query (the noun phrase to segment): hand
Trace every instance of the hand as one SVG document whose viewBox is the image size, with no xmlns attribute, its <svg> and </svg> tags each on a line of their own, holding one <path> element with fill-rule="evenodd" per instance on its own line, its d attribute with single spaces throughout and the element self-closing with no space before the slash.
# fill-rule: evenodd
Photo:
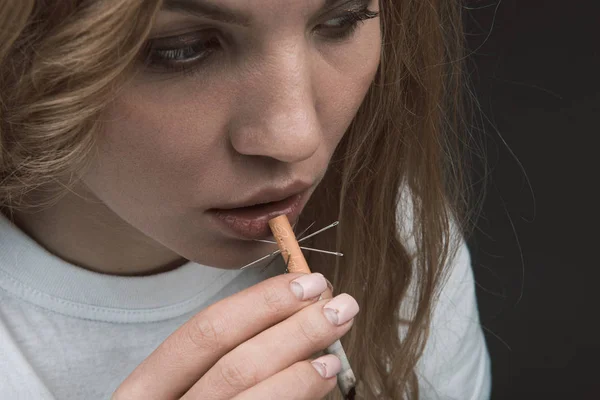
<svg viewBox="0 0 600 400">
<path fill-rule="evenodd" d="M 310 356 L 323 350 L 348 331 L 358 310 L 358 303 L 350 296 L 344 293 L 330 300 L 318 300 L 321 293 L 327 289 L 327 282 L 321 274 L 301 274 L 295 273 L 276 276 L 210 306 L 194 316 L 171 335 L 125 379 L 113 395 L 112 400 L 146 400 L 197 399 L 210 400 L 233 399 L 239 400 L 256 399 L 320 399 L 335 388 L 340 362 L 334 355 L 327 355 L 310 362 Z"/>
</svg>

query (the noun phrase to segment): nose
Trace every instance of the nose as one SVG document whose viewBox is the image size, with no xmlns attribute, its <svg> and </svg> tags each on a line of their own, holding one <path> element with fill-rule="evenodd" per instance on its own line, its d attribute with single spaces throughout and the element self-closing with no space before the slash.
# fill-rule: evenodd
<svg viewBox="0 0 600 400">
<path fill-rule="evenodd" d="M 322 136 L 311 75 L 310 56 L 306 54 L 301 46 L 289 46 L 270 55 L 261 57 L 261 61 L 254 64 L 254 70 L 246 72 L 240 90 L 241 96 L 234 117 L 229 124 L 229 139 L 234 149 L 240 154 L 267 157 L 287 163 L 299 162 L 310 158 L 318 149 Z"/>
</svg>

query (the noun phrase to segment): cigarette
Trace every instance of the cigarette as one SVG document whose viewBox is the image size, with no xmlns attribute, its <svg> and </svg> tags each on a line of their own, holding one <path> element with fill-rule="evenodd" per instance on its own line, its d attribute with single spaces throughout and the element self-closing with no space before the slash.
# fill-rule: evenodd
<svg viewBox="0 0 600 400">
<path fill-rule="evenodd" d="M 312 273 L 304 257 L 288 219 L 286 215 L 281 215 L 269 221 L 269 225 L 283 257 L 287 264 L 288 272 Z M 344 399 L 353 399 L 355 395 L 355 391 L 356 379 L 348 360 L 347 356 L 339 340 L 327 348 L 326 352 L 335 355 L 340 359 L 342 367 L 337 376 L 337 382 Z M 333 298 L 332 290 L 328 288 L 321 296 L 322 299 Z"/>
</svg>

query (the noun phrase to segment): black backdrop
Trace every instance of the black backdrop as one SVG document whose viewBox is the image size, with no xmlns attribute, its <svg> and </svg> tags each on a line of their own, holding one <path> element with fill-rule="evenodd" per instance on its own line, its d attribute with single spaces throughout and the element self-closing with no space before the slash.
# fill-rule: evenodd
<svg viewBox="0 0 600 400">
<path fill-rule="evenodd" d="M 600 88 L 600 1 L 532 0 L 470 1 L 470 9 L 466 11 L 472 78 L 485 118 L 487 148 L 491 172 L 483 212 L 478 222 L 479 228 L 469 240 L 478 288 L 479 306 L 493 365 L 493 399 L 600 399 L 600 352 L 598 322 L 600 264 L 597 254 L 600 238 L 597 215 L 599 182 Z"/>
</svg>

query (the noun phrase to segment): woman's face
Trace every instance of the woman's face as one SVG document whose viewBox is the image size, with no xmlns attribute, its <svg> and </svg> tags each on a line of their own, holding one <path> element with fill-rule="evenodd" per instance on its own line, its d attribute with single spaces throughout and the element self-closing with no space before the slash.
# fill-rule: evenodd
<svg viewBox="0 0 600 400">
<path fill-rule="evenodd" d="M 360 106 L 378 68 L 381 43 L 379 19 L 368 13 L 378 10 L 377 0 L 252 0 L 165 0 L 151 33 L 145 65 L 124 88 L 104 116 L 105 130 L 99 141 L 97 154 L 82 179 L 88 191 L 130 228 L 178 256 L 204 264 L 225 268 L 240 267 L 266 253 L 273 246 L 240 237 L 216 222 L 211 210 L 243 204 L 258 192 L 271 189 L 297 192 L 307 186 L 309 196 L 324 175 L 334 151 Z"/>
</svg>

